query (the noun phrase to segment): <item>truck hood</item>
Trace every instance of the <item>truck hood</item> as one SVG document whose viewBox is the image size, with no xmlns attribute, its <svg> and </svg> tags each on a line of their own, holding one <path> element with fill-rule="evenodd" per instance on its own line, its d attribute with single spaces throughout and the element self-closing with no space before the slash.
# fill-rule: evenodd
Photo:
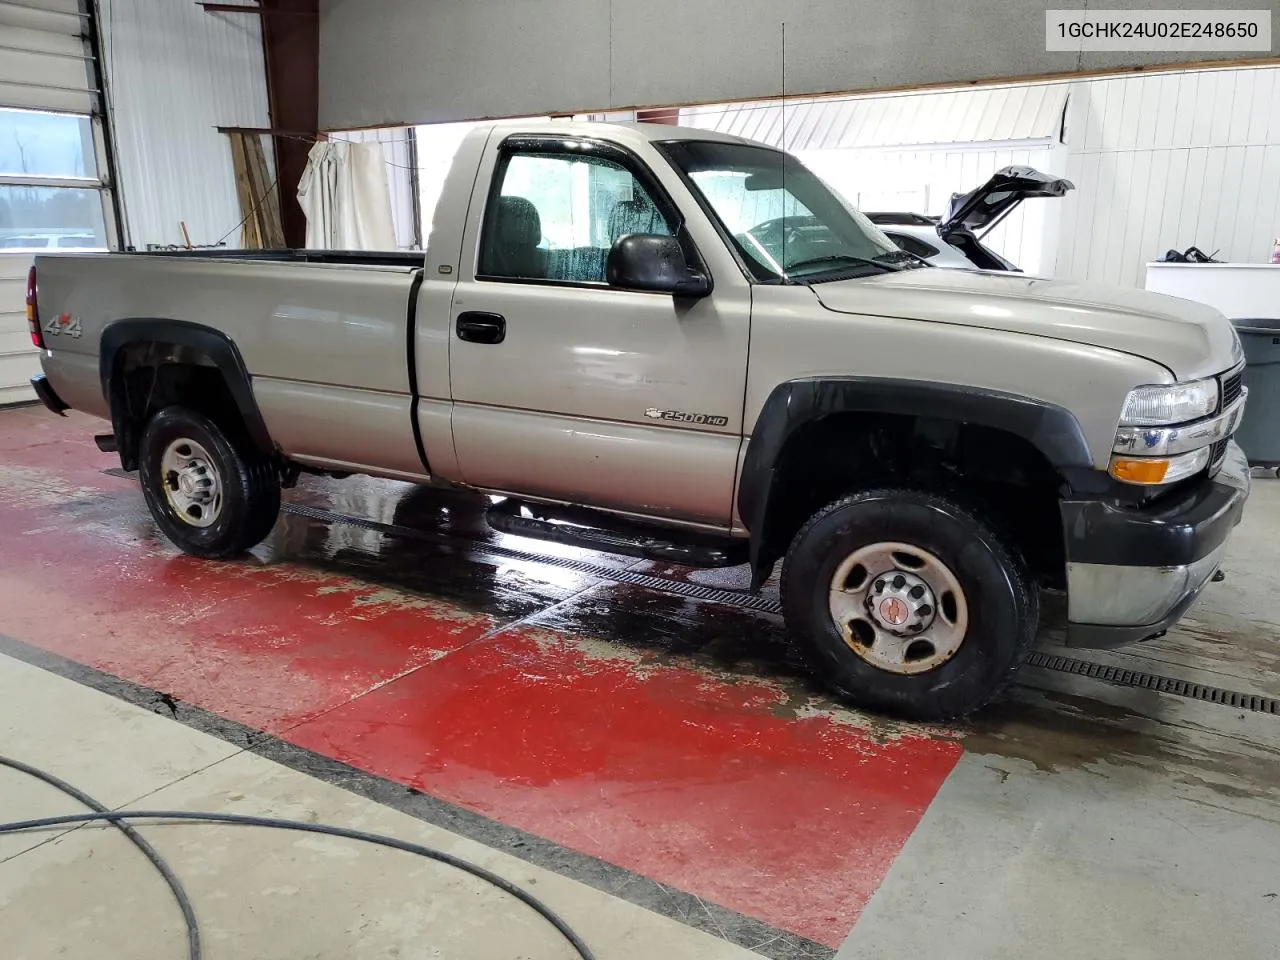
<svg viewBox="0 0 1280 960">
<path fill-rule="evenodd" d="M 1037 278 L 1012 273 L 919 268 L 858 279 L 811 284 L 811 289 L 825 308 L 837 312 L 957 324 L 1051 338 L 1115 350 L 1152 360 L 1168 368 L 1180 381 L 1222 372 L 1240 359 L 1239 342 L 1231 325 L 1218 310 L 1195 302 L 1139 290 L 1060 279 Z"/>
</svg>

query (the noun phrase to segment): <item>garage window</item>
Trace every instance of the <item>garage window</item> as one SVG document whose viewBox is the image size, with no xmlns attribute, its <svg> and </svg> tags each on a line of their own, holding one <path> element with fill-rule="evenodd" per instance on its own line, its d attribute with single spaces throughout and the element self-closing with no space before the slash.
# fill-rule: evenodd
<svg viewBox="0 0 1280 960">
<path fill-rule="evenodd" d="M 50 249 L 104 249 L 107 245 L 101 180 L 98 173 L 92 125 L 89 117 L 0 108 L 0 249 L 10 253 L 33 252 Z"/>
<path fill-rule="evenodd" d="M 24 307 L 27 274 L 34 253 L 105 248 L 112 245 L 115 229 L 102 122 L 104 106 L 95 65 L 95 5 L 75 0 L 0 0 L 0 406 L 36 399 L 28 380 L 40 370 L 38 354 L 30 342 Z"/>
</svg>

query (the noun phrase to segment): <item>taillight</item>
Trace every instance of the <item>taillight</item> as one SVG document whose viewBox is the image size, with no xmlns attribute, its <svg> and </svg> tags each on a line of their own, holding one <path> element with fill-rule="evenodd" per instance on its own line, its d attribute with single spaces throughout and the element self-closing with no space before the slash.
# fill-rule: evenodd
<svg viewBox="0 0 1280 960">
<path fill-rule="evenodd" d="M 28 273 L 26 299 L 26 314 L 31 340 L 34 346 L 40 349 L 45 349 L 39 317 L 37 290 L 37 275 L 36 268 L 33 264 Z"/>
</svg>

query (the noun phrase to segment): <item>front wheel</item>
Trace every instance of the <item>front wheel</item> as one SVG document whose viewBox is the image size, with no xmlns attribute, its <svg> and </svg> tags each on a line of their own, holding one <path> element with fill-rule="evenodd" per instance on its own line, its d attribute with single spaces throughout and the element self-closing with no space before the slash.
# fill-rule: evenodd
<svg viewBox="0 0 1280 960">
<path fill-rule="evenodd" d="M 261 542 L 274 526 L 280 507 L 280 486 L 270 460 L 250 450 L 247 443 L 231 436 L 205 415 L 183 406 L 169 406 L 156 413 L 145 427 L 140 446 L 139 478 L 150 513 L 166 536 L 187 554 L 213 559 L 232 557 Z"/>
<path fill-rule="evenodd" d="M 966 715 L 991 700 L 1008 684 L 1029 651 L 1038 627 L 1038 596 L 1023 560 L 980 515 L 950 498 L 918 490 L 886 489 L 859 493 L 830 504 L 811 518 L 793 539 L 782 573 L 782 600 L 788 628 L 803 647 L 816 674 L 840 696 L 854 704 L 918 720 L 943 721 Z"/>
</svg>

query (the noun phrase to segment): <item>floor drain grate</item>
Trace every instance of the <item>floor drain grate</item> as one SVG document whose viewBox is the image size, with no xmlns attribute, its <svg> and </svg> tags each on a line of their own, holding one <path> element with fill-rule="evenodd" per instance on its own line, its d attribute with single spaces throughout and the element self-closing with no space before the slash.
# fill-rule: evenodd
<svg viewBox="0 0 1280 960">
<path fill-rule="evenodd" d="M 718 588 L 661 577 L 636 573 L 629 571 L 601 571 L 601 576 L 617 582 L 639 586 L 721 604 L 732 605 L 766 613 L 782 614 L 781 604 L 771 597 Z"/>
<path fill-rule="evenodd" d="M 1118 685 L 1152 690 L 1163 693 L 1251 712 L 1280 715 L 1280 699 L 1244 693 L 1073 658 L 1036 652 L 1027 659 L 1028 665 L 1089 678 Z"/>
</svg>

